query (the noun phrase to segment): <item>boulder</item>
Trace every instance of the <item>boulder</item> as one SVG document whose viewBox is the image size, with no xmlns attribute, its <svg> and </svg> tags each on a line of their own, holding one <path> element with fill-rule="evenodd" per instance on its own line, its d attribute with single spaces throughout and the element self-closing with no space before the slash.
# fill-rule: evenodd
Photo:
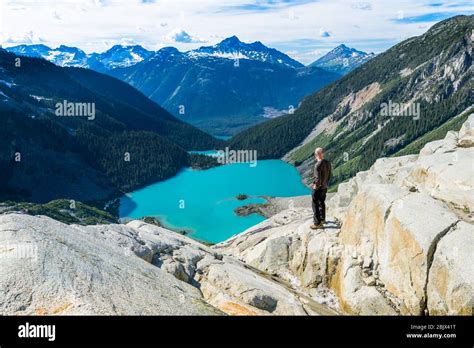
<svg viewBox="0 0 474 348">
<path fill-rule="evenodd" d="M 458 133 L 453 131 L 448 131 L 444 139 L 439 140 L 427 143 L 420 151 L 420 156 L 426 156 L 431 155 L 435 153 L 439 153 L 448 152 L 455 150 L 458 144 Z"/>
<path fill-rule="evenodd" d="M 338 310 L 338 304 L 333 295 L 328 289 L 327 285 L 338 261 L 339 254 L 337 249 L 339 228 L 331 219 L 324 230 L 312 230 L 308 227 L 312 224 L 312 210 L 301 208 L 295 208 L 291 210 L 286 210 L 226 241 L 213 246 L 214 250 L 230 255 L 257 269 L 283 281 L 296 290 L 306 294 L 317 302 L 328 304 L 333 310 Z"/>
<path fill-rule="evenodd" d="M 346 182 L 339 185 L 337 194 L 328 200 L 327 206 L 333 216 L 339 221 L 343 221 L 348 208 L 353 199 L 361 189 L 370 185 L 385 184 L 394 184 L 398 186 L 405 186 L 404 181 L 409 174 L 411 169 L 419 156 L 413 155 L 394 158 L 379 158 L 369 170 L 357 173 L 355 177 Z"/>
<path fill-rule="evenodd" d="M 427 295 L 428 299 L 427 306 L 430 315 L 473 315 L 474 305 L 474 255 L 473 251 L 474 247 L 474 225 L 461 221 L 439 241 L 432 261 L 427 288 Z"/>
<path fill-rule="evenodd" d="M 207 301 L 225 312 L 235 315 L 261 315 L 266 314 L 305 315 L 307 314 L 298 298 L 282 286 L 262 277 L 238 263 L 235 263 L 225 257 L 224 262 L 218 263 L 213 263 L 206 267 L 199 278 L 200 288 Z"/>
<path fill-rule="evenodd" d="M 473 149 L 458 148 L 456 151 L 435 153 L 429 156 L 421 156 L 413 166 L 406 180 L 406 185 L 414 186 L 418 191 L 426 193 L 435 198 L 453 205 L 460 210 L 474 211 L 474 153 Z"/>
<path fill-rule="evenodd" d="M 471 114 L 466 121 L 462 126 L 459 132 L 459 135 L 458 146 L 467 148 L 468 147 L 473 147 L 474 145 L 474 114 Z"/>
<path fill-rule="evenodd" d="M 339 229 L 333 222 L 327 224 L 326 230 L 312 230 L 308 227 L 312 224 L 312 210 L 298 208 L 291 211 L 285 211 L 249 229 L 227 241 L 216 245 L 212 248 L 221 251 L 229 255 L 233 255 L 247 264 L 269 274 L 273 275 L 290 283 L 303 288 L 314 287 L 327 281 L 326 274 L 328 263 L 335 262 L 333 258 L 337 258 L 337 255 L 331 247 L 337 245 L 337 236 Z"/>
<path fill-rule="evenodd" d="M 338 297 L 342 309 L 347 313 L 361 315 L 372 315 L 376 314 L 383 315 L 396 315 L 397 311 L 391 307 L 389 301 L 376 287 L 367 285 L 364 279 L 362 269 L 356 260 L 346 257 L 344 257 L 338 267 L 336 275 L 331 285 Z"/>
<path fill-rule="evenodd" d="M 425 290 L 430 264 L 430 259 L 438 241 L 457 223 L 458 219 L 456 215 L 450 211 L 448 207 L 441 202 L 431 199 L 428 195 L 420 193 L 411 193 L 394 203 L 388 216 L 383 231 L 383 237 L 378 240 L 377 256 L 379 276 L 386 289 L 403 303 L 400 311 L 404 314 L 420 315 L 424 312 L 426 298 Z"/>
<path fill-rule="evenodd" d="M 349 208 L 341 230 L 341 243 L 344 247 L 342 255 L 343 262 L 337 267 L 347 267 L 351 265 L 359 274 L 364 268 L 375 270 L 380 282 L 401 305 L 396 306 L 398 311 L 403 314 L 420 314 L 424 309 L 423 305 L 425 298 L 424 289 L 427 277 L 428 267 L 428 259 L 434 242 L 457 221 L 457 217 L 442 203 L 434 200 L 426 194 L 414 193 L 391 184 L 368 185 L 355 197 Z M 338 276 L 344 279 L 336 279 L 336 292 L 345 304 L 345 309 L 350 312 L 356 314 L 366 313 L 369 309 L 363 307 L 363 304 L 347 300 L 351 298 L 348 289 L 358 290 L 358 286 L 344 287 L 348 281 L 353 282 L 355 278 L 349 279 L 345 270 L 338 270 Z M 426 229 L 426 221 L 430 221 L 430 228 Z M 359 262 L 352 261 L 356 257 Z M 378 312 L 385 310 L 381 308 Z"/>
<path fill-rule="evenodd" d="M 360 284 L 382 286 L 384 298 L 390 302 L 390 307 L 402 314 L 420 314 L 427 312 L 434 314 L 467 314 L 472 312 L 473 284 L 474 278 L 473 273 L 462 268 L 469 257 L 459 256 L 474 254 L 474 244 L 467 235 L 472 229 L 474 202 L 474 151 L 467 144 L 473 132 L 474 115 L 470 115 L 459 133 L 450 131 L 444 139 L 427 144 L 418 156 L 408 156 L 378 160 L 368 171 L 360 173 L 347 183 L 341 185 L 339 190 L 329 203 L 330 213 L 335 212 L 343 223 L 339 240 L 343 249 L 337 273 L 331 284 L 339 298 L 342 308 L 350 313 L 384 312 L 383 306 L 378 309 L 365 307 L 356 294 L 361 289 Z M 447 242 L 458 235 L 457 258 L 452 253 L 440 259 Z M 437 251 L 432 265 L 433 252 Z M 371 259 L 375 266 L 369 266 Z"/>
</svg>

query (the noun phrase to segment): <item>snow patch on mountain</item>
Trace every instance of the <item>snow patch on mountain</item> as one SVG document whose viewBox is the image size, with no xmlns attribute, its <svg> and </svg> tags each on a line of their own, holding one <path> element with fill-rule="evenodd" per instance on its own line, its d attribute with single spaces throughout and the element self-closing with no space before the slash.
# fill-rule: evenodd
<svg viewBox="0 0 474 348">
<path fill-rule="evenodd" d="M 368 53 L 351 48 L 343 44 L 341 44 L 311 64 L 309 66 L 319 67 L 343 75 L 353 70 L 374 57 L 375 57 L 375 53 Z"/>
<path fill-rule="evenodd" d="M 270 63 L 294 68 L 298 68 L 303 66 L 302 64 L 296 61 L 285 54 L 275 49 L 269 48 L 258 41 L 251 43 L 245 43 L 241 41 L 235 36 L 233 36 L 224 40 L 217 44 L 212 46 L 205 46 L 192 51 L 187 52 L 187 55 L 194 58 L 209 57 L 213 57 L 231 59 L 245 59 Z"/>
</svg>

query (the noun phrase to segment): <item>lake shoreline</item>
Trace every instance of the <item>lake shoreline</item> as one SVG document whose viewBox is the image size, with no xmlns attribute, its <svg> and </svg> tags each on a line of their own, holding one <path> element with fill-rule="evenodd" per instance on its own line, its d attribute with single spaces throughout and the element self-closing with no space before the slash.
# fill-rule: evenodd
<svg viewBox="0 0 474 348">
<path fill-rule="evenodd" d="M 258 223 L 277 212 L 273 197 L 291 197 L 310 194 L 308 188 L 301 183 L 301 179 L 295 167 L 281 160 L 261 160 L 255 168 L 246 163 L 236 163 L 223 165 L 206 170 L 195 170 L 188 167 L 179 172 L 175 177 L 151 185 L 142 189 L 128 193 L 120 198 L 119 215 L 121 219 L 138 219 L 146 216 L 159 217 L 165 217 L 167 223 L 162 223 L 166 228 L 180 232 L 184 230 L 192 229 L 188 236 L 198 240 L 213 243 L 217 243 Z M 236 214 L 235 209 L 245 205 L 264 204 L 269 202 L 273 203 L 258 214 L 254 214 L 250 211 L 246 214 Z M 247 199 L 243 200 L 244 195 Z"/>
</svg>

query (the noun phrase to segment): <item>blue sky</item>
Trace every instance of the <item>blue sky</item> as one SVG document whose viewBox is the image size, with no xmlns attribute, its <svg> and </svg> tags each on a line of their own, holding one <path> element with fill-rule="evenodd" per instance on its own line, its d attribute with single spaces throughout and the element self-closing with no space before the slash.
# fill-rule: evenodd
<svg viewBox="0 0 474 348">
<path fill-rule="evenodd" d="M 303 63 L 309 63 L 341 43 L 361 50 L 378 53 L 407 38 L 421 34 L 438 21 L 460 14 L 473 14 L 472 1 L 416 0 L 192 0 L 0 0 L 0 42 L 5 46 L 41 43 L 54 47 L 63 44 L 79 47 L 87 52 L 103 51 L 115 44 L 140 44 L 149 49 L 155 50 L 167 46 L 174 46 L 181 50 L 188 50 L 204 45 L 212 45 L 229 36 L 236 35 L 244 42 L 261 41 L 268 46 L 281 50 Z"/>
</svg>

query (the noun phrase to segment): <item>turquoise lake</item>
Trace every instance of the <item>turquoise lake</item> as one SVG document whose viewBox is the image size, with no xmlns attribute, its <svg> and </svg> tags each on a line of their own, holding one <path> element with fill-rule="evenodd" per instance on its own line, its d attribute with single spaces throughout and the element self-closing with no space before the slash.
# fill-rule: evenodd
<svg viewBox="0 0 474 348">
<path fill-rule="evenodd" d="M 189 236 L 199 240 L 215 243 L 222 241 L 264 220 L 262 216 L 254 214 L 245 217 L 241 217 L 235 214 L 234 209 L 240 206 L 252 203 L 264 203 L 263 195 L 285 197 L 309 194 L 309 189 L 303 185 L 299 174 L 294 167 L 280 160 L 259 160 L 254 168 L 247 163 L 229 164 L 205 170 L 195 170 L 187 168 L 168 180 L 156 183 L 136 191 L 127 194 L 121 198 L 120 211 L 120 218 L 140 218 L 144 216 L 153 216 L 159 218 L 164 226 L 171 229 L 187 231 Z M 250 197 L 245 200 L 236 200 L 237 194 L 245 194 Z"/>
</svg>

